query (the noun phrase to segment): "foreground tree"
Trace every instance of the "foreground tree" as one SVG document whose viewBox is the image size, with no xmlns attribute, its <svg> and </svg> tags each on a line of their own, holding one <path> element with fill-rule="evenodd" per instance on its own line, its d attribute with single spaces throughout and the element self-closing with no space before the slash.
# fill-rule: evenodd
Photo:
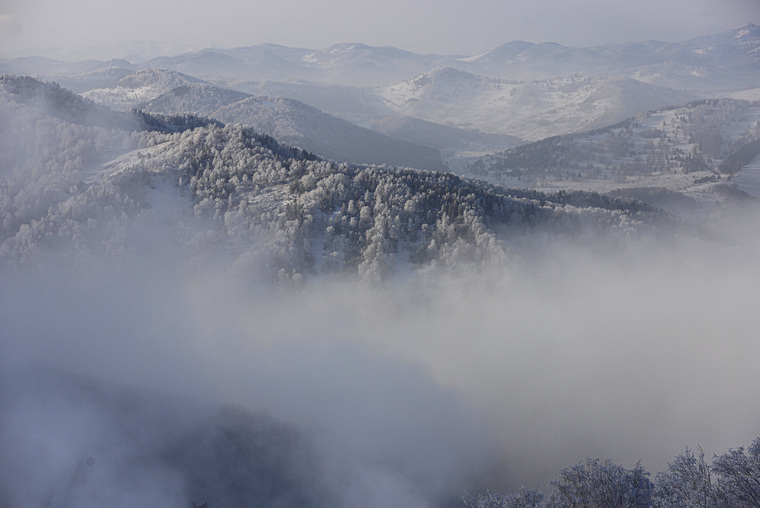
<svg viewBox="0 0 760 508">
<path fill-rule="evenodd" d="M 463 498 L 464 508 L 540 508 L 544 506 L 543 503 L 544 495 L 536 489 L 530 490 L 523 486 L 518 493 L 503 494 L 498 494 L 488 490 L 481 492 L 474 497 L 466 493 Z"/>
<path fill-rule="evenodd" d="M 638 463 L 631 471 L 608 460 L 603 462 L 590 459 L 562 470 L 558 479 L 551 482 L 552 492 L 546 498 L 537 488 L 532 490 L 522 487 L 518 493 L 500 494 L 489 491 L 480 492 L 477 496 L 464 495 L 462 508 L 760 508 L 760 437 L 747 448 L 742 447 L 714 457 L 711 465 L 706 462 L 701 447 L 697 456 L 687 448 L 670 463 L 667 470 L 657 474 L 654 482 L 649 480 L 649 473 Z"/>
<path fill-rule="evenodd" d="M 608 460 L 604 462 L 588 459 L 584 462 L 562 470 L 559 478 L 552 483 L 555 490 L 550 498 L 548 505 L 552 507 L 585 508 L 645 508 L 651 506 L 651 501 L 653 485 L 649 479 L 649 475 L 639 463 L 632 469 L 628 470 Z"/>
<path fill-rule="evenodd" d="M 730 506 L 736 508 L 760 507 L 760 438 L 756 438 L 746 450 L 742 447 L 728 452 L 713 459 L 712 470 L 717 477 L 716 487 L 724 506 Z"/>
<path fill-rule="evenodd" d="M 669 463 L 667 471 L 658 474 L 655 483 L 655 497 L 654 506 L 658 508 L 716 508 L 722 506 L 717 490 L 712 480 L 711 469 L 704 459 L 704 452 L 699 447 L 699 457 L 695 456 L 693 452 L 687 448 L 684 453 L 677 456 L 673 462 Z"/>
</svg>

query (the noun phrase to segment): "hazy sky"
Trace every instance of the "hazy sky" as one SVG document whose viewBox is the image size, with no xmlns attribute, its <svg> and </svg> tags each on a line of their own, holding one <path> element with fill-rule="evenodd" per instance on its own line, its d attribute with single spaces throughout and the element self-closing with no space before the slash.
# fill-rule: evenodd
<svg viewBox="0 0 760 508">
<path fill-rule="evenodd" d="M 29 48 L 65 47 L 86 44 L 105 45 L 131 40 L 174 42 L 202 46 L 217 44 L 226 47 L 252 45 L 268 42 L 319 49 L 341 42 L 361 42 L 372 45 L 390 45 L 423 53 L 460 53 L 472 55 L 489 50 L 505 42 L 519 39 L 535 42 L 553 41 L 572 46 L 586 46 L 600 43 L 650 40 L 678 41 L 751 23 L 760 24 L 760 0 L 534 0 L 530 2 L 511 0 L 385 0 L 381 2 L 364 0 L 253 0 L 219 0 L 215 2 L 176 0 L 71 0 L 65 3 L 46 0 L 0 0 L 0 53 L 6 54 Z"/>
</svg>

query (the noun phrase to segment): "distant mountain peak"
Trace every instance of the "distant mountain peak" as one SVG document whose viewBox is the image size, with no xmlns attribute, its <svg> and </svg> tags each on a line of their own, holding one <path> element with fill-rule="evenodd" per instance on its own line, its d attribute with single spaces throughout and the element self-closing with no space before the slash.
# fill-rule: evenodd
<svg viewBox="0 0 760 508">
<path fill-rule="evenodd" d="M 448 66 L 439 66 L 426 73 L 406 81 L 416 87 L 423 87 L 431 85 L 459 82 L 466 82 L 479 83 L 482 79 L 477 75 Z"/>
<path fill-rule="evenodd" d="M 356 58 L 367 58 L 377 60 L 383 60 L 399 58 L 417 58 L 419 55 L 391 46 L 372 46 L 361 43 L 352 42 L 354 43 L 341 43 L 330 46 L 322 50 L 312 52 L 304 57 L 304 61 L 310 63 L 321 62 L 325 62 L 337 60 L 348 60 Z"/>
<path fill-rule="evenodd" d="M 335 53 L 346 51 L 364 50 L 368 50 L 372 49 L 372 47 L 362 43 L 352 42 L 345 43 L 341 43 L 333 45 L 329 47 L 325 50 L 326 52 Z"/>
<path fill-rule="evenodd" d="M 506 42 L 489 52 L 483 55 L 492 57 L 498 55 L 499 57 L 506 58 L 513 57 L 521 53 L 534 46 L 535 46 L 535 43 L 528 42 L 520 40 Z"/>
<path fill-rule="evenodd" d="M 133 83 L 145 80 L 155 80 L 159 78 L 179 80 L 177 81 L 192 83 L 206 83 L 203 80 L 177 71 L 152 68 L 147 68 L 136 71 L 121 79 L 118 84 L 124 86 L 129 83 Z"/>
<path fill-rule="evenodd" d="M 443 77 L 450 76 L 459 76 L 468 75 L 472 76 L 472 74 L 468 72 L 464 71 L 448 66 L 438 66 L 430 71 L 427 75 L 432 76 L 439 76 Z"/>
</svg>

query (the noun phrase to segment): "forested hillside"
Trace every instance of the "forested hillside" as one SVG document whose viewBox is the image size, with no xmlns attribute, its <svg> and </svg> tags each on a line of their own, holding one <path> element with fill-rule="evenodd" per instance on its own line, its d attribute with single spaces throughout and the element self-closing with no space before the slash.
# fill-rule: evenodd
<svg viewBox="0 0 760 508">
<path fill-rule="evenodd" d="M 584 133 L 553 137 L 486 157 L 473 164 L 473 169 L 484 174 L 492 172 L 512 173 L 530 178 L 564 178 L 569 171 L 577 178 L 617 178 L 655 173 L 687 173 L 705 171 L 732 172 L 725 168 L 721 169 L 722 161 L 760 137 L 760 103 L 726 99 L 693 102 L 683 106 L 664 108 L 645 113 L 608 127 Z"/>
<path fill-rule="evenodd" d="M 445 173 L 331 163 L 299 149 L 293 149 L 243 127 L 226 126 L 190 117 L 158 118 L 143 114 L 118 116 L 139 121 L 132 131 L 100 127 L 98 121 L 73 123 L 61 111 L 101 109 L 54 86 L 19 78 L 3 77 L 3 129 L 12 135 L 4 136 L 5 180 L 2 204 L 3 225 L 1 254 L 8 261 L 24 263 L 47 245 L 62 244 L 74 254 L 98 246 L 116 253 L 131 247 L 120 243 L 126 224 L 143 214 L 178 202 L 168 219 L 183 224 L 182 209 L 203 220 L 214 246 L 226 245 L 232 258 L 258 259 L 271 276 L 291 278 L 322 272 L 352 272 L 375 279 L 385 279 L 395 271 L 435 263 L 476 262 L 503 255 L 510 242 L 509 233 L 538 225 L 558 225 L 566 235 L 589 224 L 608 232 L 636 230 L 656 223 L 662 216 L 639 203 L 580 192 L 551 194 L 507 189 Z M 18 101 L 27 87 L 34 87 L 40 103 L 28 106 Z M 197 242 L 197 232 L 179 227 L 171 234 L 186 234 L 182 242 Z"/>
<path fill-rule="evenodd" d="M 649 111 L 613 125 L 584 133 L 555 136 L 477 159 L 469 165 L 470 171 L 475 175 L 508 185 L 522 185 L 543 187 L 596 189 L 621 195 L 642 196 L 654 203 L 662 203 L 657 194 L 681 194 L 673 199 L 706 202 L 722 201 L 727 197 L 736 175 L 760 153 L 758 146 L 760 135 L 760 103 L 729 99 L 714 99 L 701 101 Z"/>
</svg>

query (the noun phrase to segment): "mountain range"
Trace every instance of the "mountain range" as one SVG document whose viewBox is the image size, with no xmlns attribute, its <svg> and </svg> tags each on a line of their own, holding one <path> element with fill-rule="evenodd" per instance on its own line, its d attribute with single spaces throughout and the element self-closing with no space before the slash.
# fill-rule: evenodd
<svg viewBox="0 0 760 508">
<path fill-rule="evenodd" d="M 421 55 L 391 47 L 376 47 L 355 43 L 338 44 L 319 50 L 268 44 L 230 49 L 212 48 L 146 59 L 134 57 L 133 64 L 138 68 L 161 68 L 186 73 L 207 79 L 304 80 L 326 84 L 343 84 L 353 86 L 385 86 L 423 74 L 437 67 L 446 66 L 475 74 L 506 79 L 541 79 L 579 72 L 587 72 L 620 77 L 648 76 L 647 81 L 657 85 L 658 77 L 669 65 L 676 63 L 695 72 L 689 77 L 685 75 L 678 88 L 693 88 L 696 82 L 705 87 L 714 79 L 716 87 L 756 86 L 760 57 L 757 52 L 760 30 L 756 25 L 748 24 L 735 29 L 682 42 L 646 41 L 578 48 L 552 43 L 508 42 L 486 53 L 474 56 L 456 55 Z M 23 57 L 1 61 L 12 72 L 27 74 L 44 74 L 56 66 L 58 74 L 76 75 L 93 69 L 47 59 Z M 114 66 L 101 61 L 102 66 Z"/>
<path fill-rule="evenodd" d="M 673 191 L 673 182 L 688 173 L 692 183 L 715 184 L 741 176 L 724 168 L 744 164 L 756 136 L 758 110 L 753 101 L 760 72 L 760 29 L 753 25 L 680 43 L 648 42 L 578 48 L 514 41 L 481 55 L 420 55 L 394 48 L 345 43 L 321 50 L 270 45 L 194 51 L 140 61 L 115 60 L 66 63 L 36 56 L 0 61 L 6 70 L 53 76 L 72 88 L 89 101 L 102 105 L 97 114 L 81 114 L 86 108 L 67 98 L 58 116 L 62 121 L 115 125 L 128 130 L 145 129 L 181 130 L 196 126 L 238 125 L 304 151 L 311 157 L 350 163 L 453 171 L 505 184 L 613 191 L 612 183 L 625 187 L 663 186 Z M 47 86 L 38 81 L 21 83 L 8 77 L 6 87 L 40 90 Z M 753 189 L 752 181 L 742 183 L 744 189 Z"/>
<path fill-rule="evenodd" d="M 326 143 L 333 144 L 338 131 L 349 145 L 389 143 L 388 138 L 376 138 L 331 119 L 332 141 L 323 141 L 305 130 L 287 141 L 338 160 L 413 165 L 432 160 L 430 150 L 440 150 L 444 155 L 492 152 L 549 136 L 599 128 L 648 110 L 717 96 L 760 98 L 760 28 L 750 24 L 740 28 L 679 43 L 653 41 L 574 48 L 552 43 L 509 42 L 481 55 L 421 55 L 391 47 L 374 47 L 356 43 L 340 44 L 321 50 L 267 44 L 230 49 L 212 48 L 147 59 L 68 62 L 36 57 L 0 60 L 5 72 L 51 79 L 98 102 L 120 110 L 141 106 L 179 86 L 202 83 L 259 96 L 293 99 L 329 115 L 419 147 L 406 146 L 421 153 L 407 158 L 360 156 L 326 148 Z M 282 105 L 285 117 L 297 109 L 305 116 L 318 117 L 319 113 L 279 98 L 267 102 Z M 376 152 L 390 153 L 389 149 L 377 148 Z M 200 113 L 199 109 L 187 108 L 187 112 Z M 415 129 L 407 128 L 414 118 Z"/>
<path fill-rule="evenodd" d="M 322 112 L 295 99 L 254 95 L 220 87 L 178 72 L 153 69 L 147 69 L 128 74 L 109 87 L 95 89 L 82 93 L 84 97 L 118 110 L 140 109 L 163 114 L 192 114 L 206 116 L 227 123 L 239 123 L 288 143 L 328 158 L 341 161 L 406 166 L 435 170 L 443 169 L 439 150 L 396 139 Z"/>
</svg>

